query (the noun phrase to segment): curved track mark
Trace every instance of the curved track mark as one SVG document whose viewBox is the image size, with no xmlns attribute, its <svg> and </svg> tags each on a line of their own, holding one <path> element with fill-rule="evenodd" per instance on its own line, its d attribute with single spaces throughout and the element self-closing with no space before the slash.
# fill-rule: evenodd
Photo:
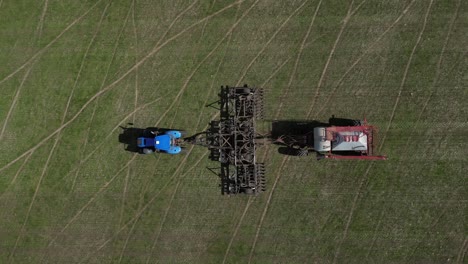
<svg viewBox="0 0 468 264">
<path fill-rule="evenodd" d="M 103 190 L 116 178 L 118 174 L 122 171 L 134 160 L 136 156 L 133 156 L 127 163 L 127 164 L 122 167 L 109 181 L 104 184 L 98 192 L 94 194 L 90 201 L 88 201 L 86 205 L 82 208 L 79 211 L 65 226 L 59 233 L 55 235 L 53 239 L 49 242 L 48 247 L 53 244 L 54 240 L 55 241 L 59 234 L 63 233 L 63 232 L 81 213 Z M 115 131 L 120 125 L 123 122 L 131 116 L 136 112 L 145 107 L 151 104 L 160 100 L 160 98 L 156 99 L 151 102 L 141 106 L 127 115 L 114 129 L 113 131 Z"/>
<path fill-rule="evenodd" d="M 468 235 L 463 242 L 463 243 L 457 255 L 456 263 L 463 263 L 464 258 L 467 250 L 468 250 Z"/>
<path fill-rule="evenodd" d="M 281 174 L 280 173 L 282 169 L 285 164 L 289 159 L 289 157 L 284 157 L 280 166 L 274 183 L 271 190 L 263 212 L 256 230 L 256 234 L 249 254 L 249 263 L 251 262 L 258 238 L 262 225 L 270 204 L 272 196 L 276 187 L 276 185 L 279 180 Z M 286 90 L 281 97 L 284 98 L 287 94 L 289 89 L 295 76 L 302 53 L 304 47 L 309 35 L 314 23 L 316 17 L 321 6 L 322 0 L 318 3 L 313 16 L 310 23 L 307 31 L 304 37 L 298 52 L 293 69 L 290 76 Z M 281 110 L 283 103 L 282 105 L 282 99 L 274 118 L 277 119 Z M 265 156 L 268 154 L 265 152 Z M 266 152 L 269 152 L 269 148 L 268 150 Z"/>
<path fill-rule="evenodd" d="M 344 81 L 344 80 L 350 73 L 354 68 L 364 57 L 366 55 L 372 50 L 389 31 L 395 27 L 398 23 L 406 14 L 410 8 L 415 2 L 417 0 L 412 0 L 406 7 L 393 23 L 375 40 L 373 42 L 352 64 L 345 72 L 342 76 L 338 81 L 337 85 L 334 87 L 329 96 L 323 105 L 323 107 L 316 113 L 318 117 L 321 113 L 329 103 L 338 89 Z"/>
<path fill-rule="evenodd" d="M 347 14 L 343 20 L 343 22 L 339 32 L 330 52 L 319 79 L 313 100 L 311 105 L 308 111 L 306 116 L 309 117 L 314 107 L 318 97 L 319 93 L 320 90 L 323 84 L 324 78 L 326 74 L 332 58 L 343 33 L 351 17 L 354 12 L 352 12 L 352 7 L 354 3 L 354 0 L 353 0 L 350 5 Z M 362 4 L 366 1 L 364 1 L 360 3 Z M 357 12 L 357 9 L 362 5 L 358 5 L 360 6 L 356 9 Z"/>
<path fill-rule="evenodd" d="M 419 32 L 417 40 L 413 48 L 405 68 L 399 90 L 398 95 L 394 104 L 388 124 L 386 129 L 381 140 L 381 144 L 379 150 L 381 149 L 386 139 L 387 134 L 394 119 L 396 110 L 403 90 L 412 60 L 415 53 L 421 40 L 423 34 L 425 30 L 428 18 L 433 2 L 433 0 L 431 0 L 427 9 L 424 19 L 423 25 L 420 32 Z"/>
<path fill-rule="evenodd" d="M 389 130 L 392 121 L 394 116 L 395 110 L 399 100 L 409 69 L 413 56 L 418 45 L 421 39 L 423 33 L 426 26 L 428 16 L 430 12 L 433 0 L 431 0 L 427 9 L 425 16 L 423 25 L 416 42 L 411 53 L 406 67 L 403 76 L 402 82 L 401 82 L 399 94 L 395 103 L 389 123 L 382 139 L 381 144 L 379 150 L 381 149 L 385 141 L 385 138 Z M 372 161 L 369 165 L 361 180 L 358 190 L 355 196 L 349 213 L 347 219 L 346 225 L 344 230 L 343 235 L 338 244 L 337 249 L 335 252 L 333 263 L 336 263 L 340 253 L 341 246 L 346 238 L 358 200 L 359 196 L 360 196 L 362 187 L 367 179 L 367 176 L 375 161 Z"/>
<path fill-rule="evenodd" d="M 0 140 L 2 139 L 7 126 L 9 120 L 15 106 L 19 98 L 20 93 L 25 82 L 30 72 L 34 65 L 31 65 L 26 72 L 17 90 L 16 91 L 15 95 L 9 109 L 1 130 L 0 133 Z"/>
<path fill-rule="evenodd" d="M 249 208 L 252 203 L 253 200 L 252 197 L 249 197 L 249 198 L 242 214 L 241 217 L 238 222 L 229 242 L 228 246 L 226 249 L 223 260 L 222 264 L 226 263 L 227 258 L 229 254 L 231 247 L 235 237 L 236 237 L 245 216 L 246 215 Z"/>
<path fill-rule="evenodd" d="M 298 13 L 307 2 L 309 0 L 304 0 L 303 3 L 290 14 L 277 29 L 270 38 L 263 46 L 262 48 L 251 61 L 244 69 L 244 70 L 236 85 L 237 86 L 239 86 L 242 81 L 245 77 L 250 68 L 255 62 L 258 58 L 266 49 L 276 36 L 288 22 L 292 17 Z"/>
<path fill-rule="evenodd" d="M 275 75 L 276 77 L 276 75 L 287 63 L 288 62 L 292 59 L 292 57 L 288 57 L 285 61 L 280 64 L 272 73 L 262 84 L 261 87 L 264 87 Z"/>
<path fill-rule="evenodd" d="M 20 230 L 20 233 L 15 244 L 13 251 L 14 252 L 17 244 L 20 239 L 23 232 L 26 224 L 29 218 L 30 213 L 33 206 L 38 193 L 42 182 L 48 168 L 48 166 L 52 158 L 54 152 L 60 140 L 61 136 L 61 129 L 57 134 L 53 145 L 50 151 L 47 159 L 42 170 L 39 180 L 37 184 L 24 221 L 22 226 Z M 87 48 L 82 60 L 78 74 L 67 101 L 66 107 L 65 107 L 61 121 L 61 126 L 64 124 L 72 98 L 73 98 L 74 92 L 86 58 L 90 48 L 97 34 L 98 30 L 97 29 Z M 116 49 L 114 49 L 113 57 L 114 57 Z M 106 79 L 108 71 L 107 71 L 104 79 Z M 10 256 L 12 258 L 13 256 L 13 252 Z M 104 10 L 103 14 L 106 12 Z M 124 27 L 126 23 L 125 20 Z M 112 63 L 112 59 L 111 61 L 110 65 Z M 115 42 L 118 43 L 118 40 Z M 108 69 L 109 71 L 110 64 Z M 120 39 L 120 33 L 119 36 Z"/>
<path fill-rule="evenodd" d="M 239 86 L 242 81 L 250 68 L 259 56 L 262 54 L 269 44 L 287 23 L 294 15 L 298 13 L 301 8 L 306 4 L 307 0 L 306 0 L 287 17 L 280 26 L 273 34 L 257 55 L 252 60 L 246 68 L 235 86 Z M 249 198 L 244 208 L 243 213 L 236 226 L 230 239 L 230 241 L 226 249 L 223 260 L 223 264 L 226 262 L 228 256 L 234 240 L 237 235 L 239 229 L 252 202 L 252 197 Z M 292 58 L 290 56 L 266 79 L 262 85 L 262 87 L 267 83 L 268 83 L 271 78 Z M 307 37 L 305 37 L 300 49 L 302 52 Z M 266 153 L 269 151 L 265 151 L 265 155 L 263 156 L 263 160 L 265 159 Z M 309 30 L 306 35 L 308 36 Z M 300 57 L 300 55 L 297 56 Z"/>
<path fill-rule="evenodd" d="M 38 37 L 39 38 L 40 38 L 42 34 L 42 30 L 45 16 L 48 6 L 48 0 L 46 0 L 44 1 L 44 5 L 40 19 L 36 30 Z"/>
<path fill-rule="evenodd" d="M 162 231 L 164 224 L 167 218 L 167 216 L 169 212 L 178 189 L 180 185 L 181 181 L 178 181 L 178 182 L 171 196 L 171 198 L 167 207 L 164 213 L 164 215 L 161 223 L 159 226 L 158 231 L 151 247 L 150 251 L 148 255 L 145 263 L 148 264 L 150 261 L 154 248 L 159 240 L 160 235 Z M 135 220 L 135 224 L 137 221 L 138 220 Z"/>
<path fill-rule="evenodd" d="M 135 153 L 132 157 L 119 171 L 115 173 L 113 177 L 104 184 L 88 201 L 85 205 L 81 207 L 78 211 L 68 222 L 53 238 L 49 243 L 47 247 L 51 246 L 55 241 L 58 237 L 61 234 L 73 223 L 98 196 L 115 180 L 120 173 L 128 167 L 131 162 L 136 158 L 137 154 Z"/>
<path fill-rule="evenodd" d="M 112 236 L 105 241 L 95 250 L 89 254 L 82 260 L 78 263 L 82 263 L 85 261 L 93 254 L 99 251 L 103 248 L 111 241 L 122 231 L 131 223 L 138 220 L 146 209 L 150 208 L 149 207 L 154 201 L 167 187 L 176 177 L 178 172 L 180 171 L 176 170 L 174 173 L 166 183 L 141 209 L 137 214 L 124 225 Z M 184 174 L 180 177 L 184 177 L 186 175 L 200 163 L 200 161 L 204 159 L 204 158 L 207 154 L 207 152 L 206 152 L 202 155 L 201 155 L 199 160 Z M 182 162 L 184 162 L 188 156 L 186 156 Z"/>
<path fill-rule="evenodd" d="M 95 100 L 110 90 L 118 83 L 126 77 L 137 68 L 141 66 L 145 61 L 156 53 L 165 46 L 199 24 L 210 18 L 215 16 L 236 5 L 246 0 L 240 0 L 235 2 L 202 19 L 194 23 L 190 26 L 181 31 L 167 40 L 159 46 L 155 48 L 148 54 L 144 57 L 136 64 L 128 70 L 116 80 L 91 97 L 79 110 L 73 117 L 64 124 L 58 128 L 48 136 L 36 144 L 36 145 L 25 152 L 18 157 L 8 163 L 1 168 L 0 167 L 0 172 L 7 168 L 16 162 L 20 159 L 28 154 L 42 145 L 59 132 L 66 127 L 72 123 L 88 106 L 90 104 Z"/>
<path fill-rule="evenodd" d="M 449 27 L 447 35 L 445 39 L 437 65 L 436 71 L 432 85 L 430 94 L 424 103 L 422 109 L 419 116 L 418 117 L 418 121 L 421 119 L 422 115 L 426 109 L 432 97 L 435 92 L 434 88 L 436 87 L 436 84 L 440 76 L 442 60 L 452 32 L 454 23 L 458 15 L 461 3 L 461 0 L 458 0 L 456 8 L 455 13 L 452 17 Z"/>
<path fill-rule="evenodd" d="M 265 218 L 275 189 L 278 182 L 281 177 L 281 173 L 284 166 L 289 159 L 289 157 L 284 157 L 286 158 L 283 158 L 282 162 L 277 172 L 274 183 L 270 192 L 264 209 L 260 219 L 258 227 L 257 226 L 255 237 L 249 255 L 249 259 L 248 263 L 251 263 L 255 249 L 256 244 L 258 240 L 259 235 L 263 222 Z"/>
<path fill-rule="evenodd" d="M 260 0 L 256 0 L 231 27 L 226 33 L 224 36 L 216 45 L 198 64 L 192 72 L 185 81 L 182 87 L 169 106 L 163 114 L 162 114 L 157 122 L 158 123 L 166 116 L 169 111 L 171 111 L 174 106 L 179 100 L 181 96 L 187 88 L 188 84 L 198 70 L 205 62 L 219 47 L 224 41 L 227 38 L 231 35 L 233 31 L 242 20 L 251 10 L 259 1 Z"/>
<path fill-rule="evenodd" d="M 77 18 L 71 23 L 58 35 L 50 42 L 44 47 L 37 52 L 30 58 L 15 70 L 1 80 L 0 79 L 0 84 L 1 84 L 9 79 L 33 61 L 40 55 L 43 53 L 51 46 L 60 39 L 60 37 L 66 33 L 68 31 L 76 24 L 82 20 L 85 16 L 99 4 L 102 0 L 99 0 L 94 4 L 83 14 L 81 16 Z"/>
<path fill-rule="evenodd" d="M 122 260 L 123 256 L 124 253 L 128 244 L 129 238 L 130 240 L 130 235 L 128 235 L 126 239 L 123 247 L 120 253 L 119 259 L 118 262 L 120 264 Z M 130 228 L 129 233 L 130 234 L 132 233 L 136 225 L 137 221 L 135 220 L 133 223 L 132 227 Z"/>
<path fill-rule="evenodd" d="M 291 85 L 296 73 L 301 56 L 307 40 L 312 28 L 319 10 L 322 2 L 322 0 L 320 0 L 316 8 L 313 16 L 310 23 L 307 31 L 302 41 L 294 64 L 293 70 L 290 76 L 285 92 L 282 94 L 279 106 L 278 105 L 277 111 L 275 115 L 275 119 L 278 116 L 283 106 L 284 97 L 286 97 L 289 91 Z"/>
<path fill-rule="evenodd" d="M 180 184 L 180 178 L 177 183 L 176 187 L 172 195 L 172 197 L 168 207 L 165 212 L 163 219 L 160 225 L 155 239 L 152 245 L 148 256 L 146 260 L 148 264 L 151 258 L 152 252 L 158 241 L 168 213 L 171 207 L 173 199 L 174 198 Z M 214 85 L 214 81 L 224 60 L 226 52 L 225 52 L 222 58 L 219 63 L 213 79 L 209 90 L 211 91 Z M 195 68 L 195 70 L 189 76 L 184 84 L 185 86 L 193 75 L 198 69 L 200 65 Z M 203 109 L 198 118 L 197 123 L 195 127 L 199 128 L 197 127 L 200 125 L 201 119 L 203 113 Z M 228 38 L 227 45 L 229 45 L 232 35 L 232 30 L 226 35 Z M 203 105 L 207 104 L 209 98 L 209 94 L 208 92 Z M 217 49 L 218 45 L 211 51 L 213 52 Z M 237 11 L 236 13 L 236 22 L 241 21 L 237 19 Z M 225 38 L 224 38 L 217 44 L 221 44 Z M 207 56 L 203 61 L 210 56 L 211 52 Z M 235 27 L 236 23 L 234 23 L 232 28 Z M 238 10 L 239 12 L 240 5 L 239 6 Z M 205 131 L 206 129 L 208 127 L 205 127 Z"/>
<path fill-rule="evenodd" d="M 8 185 L 4 192 L 0 196 L 0 201 L 6 193 L 7 193 L 9 188 L 15 183 L 23 168 L 26 164 L 29 159 L 33 154 L 33 152 L 27 156 L 23 162 L 23 163 L 17 171 L 16 173 Z"/>
</svg>

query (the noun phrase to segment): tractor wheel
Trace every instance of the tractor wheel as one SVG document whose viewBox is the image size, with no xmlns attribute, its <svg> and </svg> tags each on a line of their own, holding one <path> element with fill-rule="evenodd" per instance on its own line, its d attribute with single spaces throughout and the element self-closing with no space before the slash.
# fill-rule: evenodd
<svg viewBox="0 0 468 264">
<path fill-rule="evenodd" d="M 181 138 L 185 137 L 187 134 L 187 132 L 185 130 L 181 130 L 179 131 L 181 135 Z"/>
<path fill-rule="evenodd" d="M 153 150 L 152 150 L 148 148 L 144 148 L 143 151 L 144 154 L 149 154 L 153 153 Z"/>
<path fill-rule="evenodd" d="M 308 156 L 308 149 L 306 148 L 301 148 L 297 150 L 297 156 L 301 156 L 300 157 L 304 156 Z"/>
</svg>

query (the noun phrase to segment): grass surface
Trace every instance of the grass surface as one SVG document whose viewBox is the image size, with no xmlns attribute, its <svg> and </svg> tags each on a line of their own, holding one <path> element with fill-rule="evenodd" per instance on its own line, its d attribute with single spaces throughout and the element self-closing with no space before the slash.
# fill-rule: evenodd
<svg viewBox="0 0 468 264">
<path fill-rule="evenodd" d="M 0 0 L 0 263 L 170 263 L 174 262 L 219 263 L 364 263 L 463 263 L 468 257 L 467 177 L 468 93 L 467 54 L 468 2 L 435 0 L 277 1 L 270 0 L 248 1 L 114 1 Z M 216 100 L 220 85 L 244 84 L 265 87 L 267 119 L 312 119 L 325 121 L 332 115 L 351 118 L 365 117 L 380 129 L 377 149 L 390 157 L 386 162 L 316 160 L 312 157 L 300 158 L 279 155 L 276 146 L 264 146 L 259 149 L 259 159 L 267 163 L 268 191 L 257 197 L 229 197 L 220 195 L 219 180 L 205 168 L 217 166 L 207 159 L 207 149 L 192 146 L 184 156 L 141 156 L 126 152 L 118 140 L 120 126 L 133 121 L 137 127 L 159 126 L 183 128 L 192 133 L 201 132 L 216 115 L 216 110 L 203 106 Z M 269 122 L 259 123 L 259 130 L 268 131 Z"/>
</svg>

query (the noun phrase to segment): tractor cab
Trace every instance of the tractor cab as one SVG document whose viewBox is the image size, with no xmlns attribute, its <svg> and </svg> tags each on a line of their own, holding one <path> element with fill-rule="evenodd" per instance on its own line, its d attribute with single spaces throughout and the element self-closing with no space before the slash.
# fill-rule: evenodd
<svg viewBox="0 0 468 264">
<path fill-rule="evenodd" d="M 158 152 L 162 152 L 170 154 L 176 154 L 180 153 L 182 149 L 179 145 L 182 134 L 180 131 L 173 130 L 167 131 L 161 134 L 157 134 L 157 132 L 151 132 L 156 135 L 153 137 L 139 137 L 137 140 L 137 144 L 144 154 L 149 154 L 154 152 L 154 151 Z"/>
</svg>

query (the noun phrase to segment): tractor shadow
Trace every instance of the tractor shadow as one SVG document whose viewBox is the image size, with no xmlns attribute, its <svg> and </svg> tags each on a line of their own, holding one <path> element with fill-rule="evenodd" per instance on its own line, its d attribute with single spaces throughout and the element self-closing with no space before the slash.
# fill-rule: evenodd
<svg viewBox="0 0 468 264">
<path fill-rule="evenodd" d="M 154 137 L 154 134 L 151 133 L 151 131 L 156 131 L 160 133 L 164 133 L 165 132 L 174 129 L 163 128 L 151 127 L 145 128 L 125 127 L 121 126 L 120 128 L 122 129 L 121 133 L 119 134 L 118 139 L 119 143 L 125 144 L 124 145 L 124 149 L 127 151 L 135 153 L 140 153 L 141 155 L 141 148 L 138 147 L 137 143 L 137 139 L 140 137 Z"/>
<path fill-rule="evenodd" d="M 270 135 L 272 143 L 280 146 L 278 149 L 278 153 L 284 155 L 295 156 L 298 151 L 290 146 L 298 144 L 301 145 L 308 145 L 313 147 L 313 131 L 315 127 L 320 127 L 329 126 L 329 124 L 316 120 L 272 120 L 271 123 L 271 133 Z M 297 143 L 297 141 L 301 143 Z"/>
<path fill-rule="evenodd" d="M 121 127 L 123 131 L 119 135 L 118 139 L 120 143 L 124 144 L 125 150 L 131 152 L 136 153 L 140 153 L 140 150 L 137 145 L 137 141 L 138 137 L 147 136 L 148 132 L 147 130 L 142 128 L 126 127 Z"/>
</svg>

